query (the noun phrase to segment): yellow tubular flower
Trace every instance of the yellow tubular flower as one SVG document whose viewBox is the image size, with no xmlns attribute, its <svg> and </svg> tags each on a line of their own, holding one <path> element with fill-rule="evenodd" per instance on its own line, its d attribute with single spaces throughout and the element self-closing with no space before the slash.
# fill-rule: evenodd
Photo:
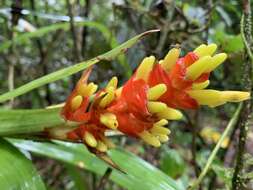
<svg viewBox="0 0 253 190">
<path fill-rule="evenodd" d="M 233 91 L 222 91 L 222 97 L 220 97 L 226 99 L 226 101 L 231 102 L 240 102 L 246 100 L 250 98 L 250 94 L 249 92 Z"/>
<path fill-rule="evenodd" d="M 98 87 L 97 85 L 92 82 L 87 85 L 85 84 L 86 85 L 82 85 L 78 88 L 77 92 L 79 92 L 77 93 L 84 97 L 87 97 L 92 95 L 97 91 Z"/>
<path fill-rule="evenodd" d="M 170 134 L 170 130 L 164 127 L 160 126 L 155 126 L 151 128 L 150 132 L 154 135 L 161 134 L 165 135 L 169 135 Z"/>
<path fill-rule="evenodd" d="M 78 95 L 74 97 L 71 101 L 71 109 L 74 110 L 78 109 L 81 105 L 83 100 L 82 96 Z"/>
<path fill-rule="evenodd" d="M 160 120 L 155 123 L 154 122 L 154 126 L 163 126 L 168 124 L 168 121 L 166 119 L 162 119 Z"/>
<path fill-rule="evenodd" d="M 194 54 L 195 53 L 199 56 L 197 57 L 201 57 L 211 55 L 216 51 L 217 47 L 217 45 L 215 44 L 211 44 L 207 45 L 203 44 L 201 45 L 194 50 Z"/>
<path fill-rule="evenodd" d="M 199 56 L 197 57 L 200 57 L 205 54 L 206 49 L 207 45 L 203 44 L 202 44 L 196 48 L 193 52 Z"/>
<path fill-rule="evenodd" d="M 161 62 L 160 63 L 163 68 L 165 71 L 169 71 L 173 65 L 175 65 L 177 60 L 178 60 L 180 53 L 180 49 L 176 48 L 172 48 L 174 49 L 171 49 L 165 57 L 163 61 Z"/>
<path fill-rule="evenodd" d="M 221 54 L 216 54 L 216 55 L 212 57 L 212 61 L 210 62 L 213 64 L 209 64 L 205 71 L 206 72 L 210 72 L 217 68 L 218 66 L 226 60 L 227 56 L 227 54 L 225 53 L 219 53 Z"/>
<path fill-rule="evenodd" d="M 162 134 L 157 134 L 157 138 L 161 141 L 160 142 L 164 143 L 168 141 L 169 139 L 170 138 L 166 135 Z"/>
<path fill-rule="evenodd" d="M 150 113 L 157 113 L 162 112 L 167 110 L 167 105 L 165 103 L 153 101 L 149 101 L 147 104 L 148 110 Z"/>
<path fill-rule="evenodd" d="M 196 80 L 200 75 L 204 73 L 204 72 L 208 67 L 210 63 L 211 65 L 211 60 L 212 60 L 211 56 L 206 56 L 202 57 L 187 68 L 186 74 L 186 78 L 192 80 Z"/>
<path fill-rule="evenodd" d="M 181 112 L 175 109 L 167 107 L 166 110 L 165 110 L 162 112 L 157 113 L 158 117 L 161 119 L 176 120 L 177 120 L 181 119 L 183 115 L 182 114 Z"/>
<path fill-rule="evenodd" d="M 147 81 L 150 71 L 153 69 L 153 66 L 155 62 L 155 57 L 153 56 L 148 57 L 144 58 L 144 59 L 138 68 L 136 74 L 136 79 L 142 79 L 146 81 Z"/>
<path fill-rule="evenodd" d="M 96 147 L 97 146 L 97 142 L 95 138 L 91 133 L 87 132 L 85 132 L 84 137 L 83 141 L 84 140 L 90 147 Z"/>
<path fill-rule="evenodd" d="M 223 91 L 211 90 L 207 89 L 209 90 L 194 90 L 188 91 L 188 94 L 194 99 L 201 105 L 206 105 L 210 107 L 215 107 L 223 104 L 227 102 L 237 102 L 245 100 L 250 98 L 250 93 L 246 92 L 234 91 Z"/>
<path fill-rule="evenodd" d="M 147 131 L 144 131 L 139 134 L 140 138 L 146 142 L 147 143 L 155 147 L 157 147 L 161 146 L 161 144 L 157 137 L 156 137 Z"/>
<path fill-rule="evenodd" d="M 210 81 L 208 80 L 205 81 L 200 83 L 193 83 L 192 88 L 194 90 L 200 90 L 206 88 L 210 83 Z"/>
<path fill-rule="evenodd" d="M 118 81 L 117 77 L 113 77 L 108 83 L 105 89 L 107 90 L 112 87 L 112 88 L 116 89 L 117 87 Z"/>
<path fill-rule="evenodd" d="M 149 89 L 147 94 L 148 100 L 156 100 L 162 96 L 167 90 L 167 88 L 165 84 L 159 84 Z"/>
<path fill-rule="evenodd" d="M 215 52 L 217 48 L 217 45 L 215 44 L 209 44 L 209 46 L 208 44 L 205 52 L 206 54 L 204 55 L 213 55 Z"/>
<path fill-rule="evenodd" d="M 118 125 L 118 123 L 117 119 L 115 115 L 111 113 L 106 113 L 101 115 L 100 116 L 100 122 L 106 126 L 111 129 L 117 129 Z"/>
<path fill-rule="evenodd" d="M 114 87 L 108 87 L 107 92 L 106 90 L 107 95 L 106 93 L 105 97 L 103 97 L 99 104 L 100 107 L 104 108 L 108 105 L 114 100 L 115 96 L 115 91 Z"/>
</svg>

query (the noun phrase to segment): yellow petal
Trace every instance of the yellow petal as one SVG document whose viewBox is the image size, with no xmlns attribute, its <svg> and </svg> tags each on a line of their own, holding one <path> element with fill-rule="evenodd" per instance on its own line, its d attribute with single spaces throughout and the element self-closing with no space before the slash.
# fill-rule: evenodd
<svg viewBox="0 0 253 190">
<path fill-rule="evenodd" d="M 168 121 L 166 119 L 162 119 L 160 120 L 153 125 L 155 126 L 163 126 L 168 124 Z"/>
<path fill-rule="evenodd" d="M 105 89 L 108 90 L 108 88 L 113 87 L 115 90 L 117 87 L 118 81 L 117 77 L 113 77 L 108 83 Z"/>
<path fill-rule="evenodd" d="M 167 128 L 160 126 L 153 125 L 155 126 L 151 128 L 150 131 L 151 133 L 155 135 L 159 134 L 163 134 L 166 135 L 170 134 L 170 130 Z"/>
<path fill-rule="evenodd" d="M 200 90 L 205 88 L 209 85 L 210 81 L 208 80 L 205 81 L 200 83 L 193 83 L 192 88 L 194 90 Z"/>
<path fill-rule="evenodd" d="M 174 64 L 176 64 L 177 61 L 179 57 L 180 53 L 180 49 L 176 48 L 174 48 L 170 50 L 167 54 L 162 62 L 160 63 L 163 69 L 167 71 L 169 71 Z"/>
<path fill-rule="evenodd" d="M 111 129 L 116 129 L 118 127 L 118 123 L 117 119 L 115 115 L 111 113 L 104 113 L 106 114 L 102 114 L 100 117 L 100 122 L 106 126 Z"/>
<path fill-rule="evenodd" d="M 153 101 L 149 101 L 147 104 L 148 110 L 150 113 L 156 113 L 166 111 L 167 107 L 167 105 L 165 103 Z"/>
<path fill-rule="evenodd" d="M 103 97 L 99 104 L 100 107 L 104 108 L 108 105 L 114 100 L 115 96 L 115 89 L 113 87 L 109 87 L 107 90 L 105 97 Z"/>
<path fill-rule="evenodd" d="M 221 98 L 227 100 L 225 101 L 234 102 L 240 102 L 246 100 L 250 98 L 250 94 L 249 92 L 237 91 L 223 91 L 222 94 Z"/>
<path fill-rule="evenodd" d="M 74 97 L 71 101 L 71 109 L 74 110 L 78 109 L 81 105 L 83 100 L 82 96 L 78 95 Z"/>
<path fill-rule="evenodd" d="M 193 52 L 199 56 L 200 57 L 205 54 L 207 46 L 208 45 L 202 44 L 196 48 Z"/>
<path fill-rule="evenodd" d="M 202 74 L 203 74 L 209 65 L 209 63 L 210 65 L 212 60 L 211 56 L 206 56 L 202 57 L 187 68 L 186 74 L 186 78 L 191 80 L 195 80 Z"/>
<path fill-rule="evenodd" d="M 90 96 L 92 95 L 97 91 L 98 87 L 97 85 L 92 82 L 87 85 L 85 84 L 86 85 L 82 85 L 78 88 L 77 92 L 79 92 L 77 93 L 84 97 Z"/>
<path fill-rule="evenodd" d="M 146 81 L 147 81 L 150 71 L 153 69 L 153 66 L 155 62 L 155 57 L 153 56 L 148 57 L 144 58 L 144 59 L 138 68 L 136 74 L 136 79 L 142 79 Z"/>
<path fill-rule="evenodd" d="M 149 89 L 147 94 L 148 100 L 156 100 L 162 96 L 167 90 L 167 88 L 165 84 L 159 84 Z"/>
<path fill-rule="evenodd" d="M 167 107 L 166 110 L 165 110 L 162 112 L 160 112 L 157 114 L 160 119 L 176 120 L 177 120 L 181 119 L 183 115 L 182 114 L 181 112 L 175 109 Z"/>
<path fill-rule="evenodd" d="M 227 59 L 227 54 L 225 53 L 219 53 L 221 54 L 216 54 L 216 55 L 212 57 L 212 61 L 210 62 L 213 64 L 209 64 L 207 68 L 206 67 L 206 72 L 210 72 L 214 70 L 215 69 Z"/>
<path fill-rule="evenodd" d="M 153 135 L 147 131 L 143 131 L 143 132 L 139 134 L 140 138 L 142 138 L 142 140 L 151 145 L 155 147 L 159 147 L 161 145 L 159 140 Z"/>
<path fill-rule="evenodd" d="M 108 148 L 107 147 L 105 143 L 101 141 L 98 141 L 96 148 L 98 150 L 101 152 L 106 152 Z"/>
<path fill-rule="evenodd" d="M 219 91 L 215 90 L 211 90 L 207 89 L 209 90 L 192 90 L 187 92 L 190 96 L 198 102 L 198 104 L 203 105 L 207 105 L 211 107 L 214 107 L 225 103 L 225 100 L 221 98 L 222 93 Z"/>
<path fill-rule="evenodd" d="M 209 46 L 208 44 L 205 52 L 205 55 L 203 56 L 208 55 L 213 55 L 215 52 L 217 48 L 217 45 L 215 44 L 209 44 Z"/>
<path fill-rule="evenodd" d="M 158 134 L 157 136 L 160 141 L 160 142 L 164 143 L 168 141 L 169 139 L 169 137 L 167 135 L 163 134 Z"/>
<path fill-rule="evenodd" d="M 195 52 L 198 56 L 199 57 L 207 56 L 209 55 L 213 55 L 217 48 L 217 45 L 215 44 L 211 44 L 207 45 L 203 44 L 201 45 L 194 50 L 194 54 Z"/>
<path fill-rule="evenodd" d="M 249 92 L 233 91 L 223 91 L 211 90 L 207 89 L 209 90 L 193 90 L 186 92 L 201 105 L 207 105 L 211 107 L 213 107 L 221 105 L 227 102 L 238 102 L 246 100 L 250 98 L 250 94 Z"/>
<path fill-rule="evenodd" d="M 91 133 L 87 132 L 85 132 L 84 137 L 84 141 L 91 147 L 96 147 L 97 146 L 97 142 L 95 138 Z"/>
</svg>

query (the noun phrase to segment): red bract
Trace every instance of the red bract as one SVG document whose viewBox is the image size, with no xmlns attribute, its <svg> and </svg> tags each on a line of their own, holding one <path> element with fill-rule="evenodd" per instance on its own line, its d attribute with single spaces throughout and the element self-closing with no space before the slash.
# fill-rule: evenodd
<svg viewBox="0 0 253 190">
<path fill-rule="evenodd" d="M 115 114 L 119 123 L 118 130 L 126 134 L 133 136 L 137 136 L 137 134 L 147 129 L 151 128 L 153 124 L 152 122 L 151 115 L 148 110 L 147 105 L 148 100 L 147 97 L 148 86 L 144 80 L 140 79 L 135 80 L 134 78 L 131 78 L 122 88 L 121 96 L 117 98 L 111 106 L 109 106 L 107 110 Z"/>
</svg>

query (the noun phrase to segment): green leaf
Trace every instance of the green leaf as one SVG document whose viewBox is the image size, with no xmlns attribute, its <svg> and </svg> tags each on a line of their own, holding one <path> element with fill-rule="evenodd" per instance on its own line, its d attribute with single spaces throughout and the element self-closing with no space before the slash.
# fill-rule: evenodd
<svg viewBox="0 0 253 190">
<path fill-rule="evenodd" d="M 17 45 L 21 45 L 25 43 L 29 40 L 33 38 L 37 38 L 60 29 L 65 31 L 70 29 L 70 23 L 68 22 L 66 23 L 57 23 L 47 26 L 42 27 L 32 32 L 28 32 L 21 34 L 17 36 L 12 40 L 7 40 L 3 42 L 0 46 L 0 52 L 1 52 L 7 49 L 13 45 L 13 44 Z M 111 33 L 110 29 L 104 25 L 100 23 L 91 21 L 84 21 L 80 22 L 76 22 L 75 25 L 78 26 L 85 26 L 95 28 L 100 31 L 107 41 L 109 42 L 112 49 L 118 46 L 119 45 L 116 39 Z M 126 76 L 130 76 L 131 72 L 131 68 L 130 67 L 127 63 L 125 56 L 123 54 L 118 57 L 119 63 L 123 66 L 125 70 Z"/>
<path fill-rule="evenodd" d="M 138 190 L 142 189 L 149 190 L 175 190 L 180 189 L 175 181 L 159 170 L 150 164 L 134 155 L 121 149 L 114 149 L 109 151 L 109 154 L 112 159 L 121 169 L 128 174 L 124 174 L 117 170 L 113 169 L 110 179 L 119 185 L 127 189 L 132 190 Z M 57 141 L 56 140 L 54 144 L 50 143 L 41 143 L 29 141 L 20 140 L 16 140 L 12 139 L 11 141 L 14 145 L 18 147 L 37 154 L 45 156 L 67 163 L 71 164 L 90 171 L 95 173 L 101 175 L 105 172 L 108 166 L 105 162 L 102 161 L 92 154 L 82 145 L 75 144 L 71 143 L 65 143 Z"/>
<path fill-rule="evenodd" d="M 212 37 L 213 37 L 214 42 L 221 45 L 221 48 L 227 53 L 234 53 L 243 51 L 244 46 L 243 43 L 241 36 L 242 35 L 235 35 L 227 34 L 224 30 L 223 26 L 219 29 L 215 30 L 215 32 Z"/>
<path fill-rule="evenodd" d="M 0 169 L 1 167 L 0 174 L 0 185 L 1 189 L 6 190 L 40 190 L 44 190 L 46 189 L 40 177 L 37 172 L 33 166 L 31 161 L 26 158 L 25 156 L 9 143 L 2 139 L 0 139 Z"/>
<path fill-rule="evenodd" d="M 134 45 L 136 43 L 143 37 L 148 34 L 159 31 L 157 30 L 152 30 L 145 32 L 134 37 L 122 44 L 108 52 L 98 56 L 94 58 L 87 61 L 82 62 L 57 71 L 34 80 L 24 85 L 4 94 L 0 95 L 0 102 L 4 102 L 5 101 L 26 93 L 34 89 L 44 85 L 61 79 L 76 73 L 89 67 L 97 63 L 101 60 L 106 60 L 108 61 L 113 59 L 117 56 L 122 53 L 127 49 Z"/>
<path fill-rule="evenodd" d="M 183 174 L 185 169 L 185 165 L 184 161 L 181 156 L 178 152 L 178 151 L 172 149 L 164 148 L 162 152 L 162 153 L 160 161 L 160 166 L 161 170 L 167 174 L 171 177 L 173 178 L 177 178 L 179 177 Z"/>
<path fill-rule="evenodd" d="M 23 110 L 0 110 L 0 136 L 12 135 L 23 134 L 38 132 L 43 131 L 47 128 L 55 127 L 59 126 L 64 125 L 65 121 L 61 118 L 60 113 L 60 109 L 58 108 L 55 108 L 51 109 L 45 109 Z"/>
</svg>

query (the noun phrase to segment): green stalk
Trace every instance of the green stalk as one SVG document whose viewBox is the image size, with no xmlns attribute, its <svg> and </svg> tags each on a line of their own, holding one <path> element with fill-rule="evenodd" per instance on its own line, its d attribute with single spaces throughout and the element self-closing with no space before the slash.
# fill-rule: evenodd
<svg viewBox="0 0 253 190">
<path fill-rule="evenodd" d="M 222 134 L 222 135 L 212 152 L 208 159 L 206 164 L 202 171 L 201 172 L 199 176 L 188 189 L 188 190 L 192 190 L 197 188 L 200 184 L 203 179 L 207 173 L 213 161 L 214 160 L 217 153 L 220 148 L 222 143 L 226 137 L 227 137 L 229 133 L 233 128 L 236 124 L 238 120 L 242 108 L 242 104 L 241 102 L 233 116 L 230 120 L 226 128 Z"/>
</svg>

